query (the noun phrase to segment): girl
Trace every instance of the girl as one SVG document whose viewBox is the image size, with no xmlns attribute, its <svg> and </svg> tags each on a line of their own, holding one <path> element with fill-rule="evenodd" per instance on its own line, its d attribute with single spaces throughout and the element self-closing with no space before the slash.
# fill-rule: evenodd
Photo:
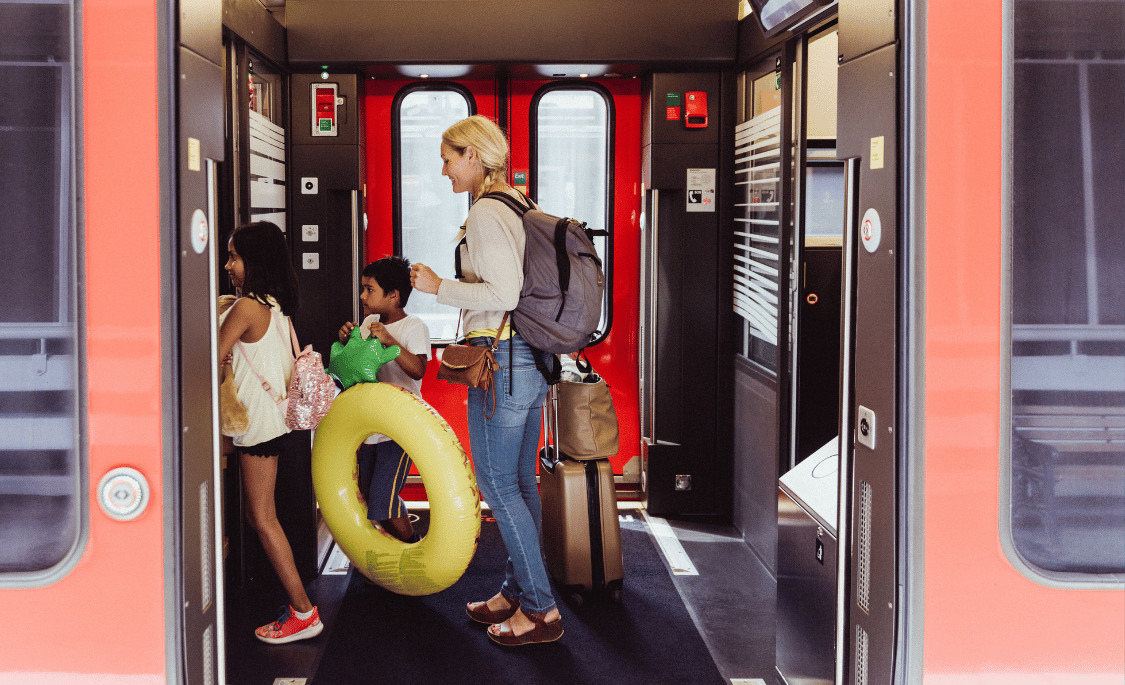
<svg viewBox="0 0 1125 685">
<path fill-rule="evenodd" d="M 498 593 L 490 599 L 466 605 L 469 618 L 489 625 L 489 638 L 505 646 L 555 641 L 564 633 L 540 549 L 541 509 L 535 475 L 536 455 L 540 431 L 540 411 L 548 386 L 535 364 L 535 352 L 508 326 L 498 331 L 505 314 L 517 305 L 523 279 L 524 230 L 521 219 L 499 199 L 483 199 L 472 204 L 466 223 L 465 243 L 461 250 L 461 280 L 439 278 L 430 268 L 418 263 L 412 266 L 412 285 L 419 291 L 435 294 L 439 303 L 461 307 L 468 343 L 489 346 L 498 338 L 497 360 L 503 360 L 494 375 L 496 411 L 489 419 L 484 414 L 485 390 L 468 389 L 468 420 L 474 468 L 481 493 L 490 506 L 509 554 L 504 581 Z M 451 179 L 453 192 L 469 192 L 475 200 L 492 191 L 505 192 L 524 202 L 523 197 L 505 182 L 509 147 L 503 132 L 488 118 L 476 114 L 445 130 L 441 147 L 442 173 Z"/>
<path fill-rule="evenodd" d="M 233 231 L 228 242 L 229 257 L 225 267 L 232 284 L 242 296 L 220 317 L 219 358 L 232 364 L 238 399 L 246 407 L 250 422 L 246 433 L 233 439 L 238 451 L 249 522 L 258 535 L 269 559 L 291 601 L 277 620 L 254 631 L 261 641 L 275 644 L 310 638 L 320 633 L 323 627 L 316 607 L 311 605 L 294 562 L 292 550 L 276 514 L 274 493 L 281 442 L 289 430 L 274 399 L 263 389 L 259 375 L 280 393 L 286 390 L 294 361 L 291 344 L 289 314 L 297 308 L 298 298 L 296 275 L 289 258 L 283 233 L 274 223 L 256 222 L 240 226 Z"/>
</svg>

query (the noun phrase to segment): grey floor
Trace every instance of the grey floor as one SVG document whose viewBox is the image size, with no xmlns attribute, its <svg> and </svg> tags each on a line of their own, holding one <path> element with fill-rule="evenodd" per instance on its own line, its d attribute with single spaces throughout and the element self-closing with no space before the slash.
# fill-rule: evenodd
<svg viewBox="0 0 1125 685">
<path fill-rule="evenodd" d="M 675 584 L 723 676 L 736 685 L 749 685 L 759 680 L 772 685 L 775 681 L 775 644 L 776 580 L 750 549 L 736 529 L 730 526 L 667 519 L 668 523 L 699 575 L 671 575 Z"/>
</svg>

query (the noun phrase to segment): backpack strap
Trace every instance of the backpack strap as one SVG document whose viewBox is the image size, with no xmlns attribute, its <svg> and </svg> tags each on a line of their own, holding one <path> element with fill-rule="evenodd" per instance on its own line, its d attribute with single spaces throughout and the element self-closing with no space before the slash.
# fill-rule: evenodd
<svg viewBox="0 0 1125 685">
<path fill-rule="evenodd" d="M 526 205 L 518 201 L 506 192 L 489 192 L 482 196 L 482 198 L 491 198 L 499 200 L 509 206 L 521 219 L 532 207 L 530 199 L 522 193 L 520 193 L 521 197 L 526 201 Z"/>
<path fill-rule="evenodd" d="M 463 236 L 458 242 L 454 249 L 454 265 L 455 273 L 454 275 L 457 280 L 461 280 L 465 277 L 462 271 L 461 246 L 467 246 L 467 235 L 465 235 L 467 228 L 464 224 L 460 229 Z"/>
</svg>

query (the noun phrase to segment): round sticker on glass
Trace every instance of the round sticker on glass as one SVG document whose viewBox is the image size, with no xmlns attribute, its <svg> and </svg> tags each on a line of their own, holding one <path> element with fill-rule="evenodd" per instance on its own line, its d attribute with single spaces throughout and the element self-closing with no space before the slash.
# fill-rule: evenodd
<svg viewBox="0 0 1125 685">
<path fill-rule="evenodd" d="M 193 213 L 191 219 L 190 230 L 192 247 L 197 254 L 202 254 L 207 246 L 209 235 L 209 225 L 205 214 L 200 209 L 196 209 Z"/>
<path fill-rule="evenodd" d="M 865 213 L 862 220 L 860 228 L 860 236 L 861 242 L 865 248 L 870 253 L 875 252 L 879 246 L 881 238 L 881 222 L 878 212 L 873 208 L 869 208 Z"/>
</svg>

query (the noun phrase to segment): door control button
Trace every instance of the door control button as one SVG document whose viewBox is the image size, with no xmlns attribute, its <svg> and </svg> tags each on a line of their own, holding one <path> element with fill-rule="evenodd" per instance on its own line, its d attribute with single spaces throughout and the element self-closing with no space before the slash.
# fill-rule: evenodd
<svg viewBox="0 0 1125 685">
<path fill-rule="evenodd" d="M 106 514 L 115 520 L 126 521 L 134 519 L 142 513 L 147 505 L 149 497 L 149 487 L 146 479 L 138 470 L 127 467 L 120 467 L 110 471 L 103 476 L 98 485 L 97 491 L 99 503 Z"/>
<path fill-rule="evenodd" d="M 856 441 L 874 451 L 876 442 L 876 415 L 872 410 L 860 405 L 857 411 L 857 434 Z"/>
</svg>

